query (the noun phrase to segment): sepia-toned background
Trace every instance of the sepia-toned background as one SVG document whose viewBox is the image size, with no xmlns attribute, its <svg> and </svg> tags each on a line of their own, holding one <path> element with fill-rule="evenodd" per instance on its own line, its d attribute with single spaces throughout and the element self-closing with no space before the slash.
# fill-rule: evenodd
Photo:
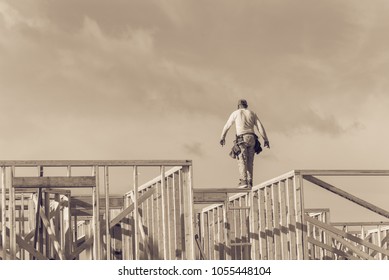
<svg viewBox="0 0 389 280">
<path fill-rule="evenodd" d="M 255 184 L 294 169 L 388 169 L 389 72 L 389 2 L 385 0 L 366 1 L 310 0 L 209 1 L 187 0 L 114 0 L 72 0 L 60 1 L 38 0 L 0 0 L 0 159 L 193 159 L 195 187 L 232 187 L 238 183 L 237 163 L 227 155 L 235 132 L 232 127 L 227 138 L 227 146 L 223 148 L 219 145 L 221 131 L 231 112 L 236 109 L 237 99 L 246 98 L 250 108 L 257 112 L 269 136 L 271 150 L 266 149 L 255 161 Z M 366 185 L 359 188 L 359 195 L 383 207 L 387 204 L 388 185 L 375 190 Z"/>
</svg>

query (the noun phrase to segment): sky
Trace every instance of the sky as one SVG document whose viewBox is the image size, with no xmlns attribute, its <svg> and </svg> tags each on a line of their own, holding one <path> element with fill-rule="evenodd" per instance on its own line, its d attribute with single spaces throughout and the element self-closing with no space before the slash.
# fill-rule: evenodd
<svg viewBox="0 0 389 280">
<path fill-rule="evenodd" d="M 206 1 L 192 0 L 71 0 L 61 1 L 39 0 L 0 0 L 0 154 L 1 160 L 59 159 L 188 159 L 193 161 L 193 182 L 195 187 L 232 187 L 238 183 L 237 163 L 228 156 L 235 129 L 230 130 L 225 148 L 219 145 L 221 130 L 240 98 L 247 99 L 250 109 L 257 113 L 267 132 L 271 147 L 255 158 L 254 185 L 295 169 L 387 169 L 389 162 L 388 152 L 389 133 L 387 129 L 389 98 L 389 17 L 389 2 L 385 0 L 364 1 L 358 0 L 247 0 L 243 1 L 225 0 Z M 376 191 L 364 188 L 360 194 L 385 205 L 388 192 L 381 188 Z"/>
</svg>

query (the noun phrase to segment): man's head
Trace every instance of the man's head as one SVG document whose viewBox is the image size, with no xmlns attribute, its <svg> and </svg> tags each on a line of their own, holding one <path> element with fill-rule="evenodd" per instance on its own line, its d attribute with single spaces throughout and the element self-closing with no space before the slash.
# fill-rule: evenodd
<svg viewBox="0 0 389 280">
<path fill-rule="evenodd" d="M 241 108 L 247 108 L 248 106 L 247 101 L 244 99 L 240 99 L 238 102 L 238 106 L 239 110 Z"/>
</svg>

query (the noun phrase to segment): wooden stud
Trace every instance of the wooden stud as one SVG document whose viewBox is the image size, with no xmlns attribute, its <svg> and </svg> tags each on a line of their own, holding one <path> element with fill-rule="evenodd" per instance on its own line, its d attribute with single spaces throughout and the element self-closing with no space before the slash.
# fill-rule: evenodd
<svg viewBox="0 0 389 280">
<path fill-rule="evenodd" d="M 193 197 L 192 176 L 191 167 L 187 166 L 183 166 L 182 170 L 183 180 L 183 187 L 184 191 L 183 196 L 183 200 L 185 228 L 185 247 L 186 259 L 193 260 L 195 259 L 194 240 L 194 225 Z"/>
<path fill-rule="evenodd" d="M 105 213 L 106 239 L 106 259 L 110 261 L 112 253 L 111 250 L 111 236 L 110 232 L 111 232 L 109 224 L 110 224 L 110 210 L 109 187 L 109 167 L 105 165 L 104 170 L 104 175 L 105 195 Z"/>
<path fill-rule="evenodd" d="M 280 233 L 281 235 L 280 222 L 280 206 L 279 199 L 280 201 L 279 194 L 279 183 L 276 183 L 272 184 L 272 190 L 273 212 L 272 210 L 273 216 L 274 226 L 273 231 L 275 251 L 275 258 L 276 260 L 280 260 L 282 259 L 281 238 Z"/>
<path fill-rule="evenodd" d="M 227 213 L 228 205 L 228 200 L 225 200 L 225 201 L 222 207 L 223 211 L 223 217 L 224 225 L 223 223 L 224 239 L 224 259 L 227 260 L 231 260 L 231 254 L 230 235 L 230 224 Z"/>
<path fill-rule="evenodd" d="M 3 260 L 7 260 L 7 253 L 6 255 L 7 247 L 7 238 L 6 240 L 7 235 L 5 234 L 7 229 L 6 224 L 7 217 L 6 202 L 6 167 L 2 166 L 1 169 L 1 199 L 2 205 L 1 212 L 2 218 L 1 216 L 2 236 L 2 244 L 3 248 L 2 257 Z"/>
<path fill-rule="evenodd" d="M 295 260 L 296 260 L 297 256 L 297 242 L 296 235 L 297 237 L 296 230 L 297 232 L 296 219 L 296 215 L 295 200 L 294 181 L 293 176 L 292 178 L 288 178 L 287 182 L 286 180 L 287 185 L 288 209 L 289 238 L 290 248 L 290 259 Z"/>
<path fill-rule="evenodd" d="M 289 233 L 287 221 L 287 205 L 286 188 L 286 184 L 285 180 L 281 180 L 283 181 L 280 181 L 279 193 L 280 201 L 280 221 L 281 247 L 282 255 L 281 259 L 285 260 L 289 259 L 288 250 L 288 233 Z"/>
<path fill-rule="evenodd" d="M 274 227 L 272 213 L 272 193 L 271 188 L 272 190 L 272 185 L 270 185 L 265 188 L 266 192 L 266 225 L 267 239 L 268 255 L 270 260 L 275 260 L 274 241 L 274 236 L 273 231 Z"/>
<path fill-rule="evenodd" d="M 267 242 L 267 238 L 266 223 L 267 225 L 266 216 L 266 191 L 265 187 L 263 187 L 259 189 L 259 223 L 260 227 L 259 231 L 260 249 L 261 254 L 260 259 L 263 260 L 267 260 L 269 259 Z"/>
<path fill-rule="evenodd" d="M 11 260 L 17 259 L 16 258 L 16 233 L 15 212 L 15 200 L 13 186 L 13 178 L 15 174 L 15 168 L 13 165 L 11 168 L 11 175 L 10 177 L 11 183 L 9 186 L 9 213 L 10 233 L 10 256 Z"/>
</svg>

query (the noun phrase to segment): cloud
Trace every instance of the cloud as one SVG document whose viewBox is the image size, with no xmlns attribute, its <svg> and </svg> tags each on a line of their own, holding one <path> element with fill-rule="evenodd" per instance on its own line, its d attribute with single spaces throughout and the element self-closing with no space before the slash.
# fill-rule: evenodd
<svg viewBox="0 0 389 280">
<path fill-rule="evenodd" d="M 266 127 L 278 132 L 297 133 L 305 130 L 336 135 L 347 133 L 354 123 L 360 123 L 358 112 L 369 95 L 385 93 L 389 85 L 386 78 L 389 69 L 388 40 L 383 35 L 387 30 L 384 2 L 372 6 L 359 2 L 320 1 L 316 3 L 307 0 L 291 1 L 216 1 L 208 4 L 206 8 L 194 1 L 116 1 L 112 2 L 87 0 L 83 1 L 35 1 L 34 5 L 19 1 L 6 1 L 0 6 L 2 35 L 0 39 L 1 59 L 0 74 L 2 102 L 1 108 L 11 116 L 17 117 L 24 114 L 55 117 L 68 116 L 86 118 L 129 118 L 138 116 L 147 109 L 142 117 L 156 121 L 169 115 L 181 116 L 188 115 L 203 118 L 210 116 L 217 116 L 222 122 L 236 106 L 236 100 L 243 97 L 248 99 L 252 108 L 260 114 Z M 352 102 L 355 112 L 344 111 Z"/>
<path fill-rule="evenodd" d="M 184 146 L 183 147 L 186 153 L 190 154 L 188 155 L 193 155 L 199 157 L 203 157 L 205 153 L 203 149 L 203 147 L 202 143 L 198 142 L 194 142 L 196 143 L 184 144 Z"/>
</svg>

